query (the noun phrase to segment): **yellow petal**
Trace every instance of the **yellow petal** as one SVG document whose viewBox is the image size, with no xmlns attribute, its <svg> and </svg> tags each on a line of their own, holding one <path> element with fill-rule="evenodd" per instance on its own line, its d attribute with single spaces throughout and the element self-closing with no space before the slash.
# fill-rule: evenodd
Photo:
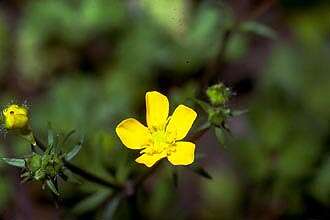
<svg viewBox="0 0 330 220">
<path fill-rule="evenodd" d="M 138 121 L 136 119 L 130 118 L 121 122 L 116 128 L 116 132 L 119 137 L 124 145 L 129 148 L 132 149 L 141 149 L 148 145 L 151 139 L 151 135 L 148 129 L 148 128 L 143 125 Z"/>
<path fill-rule="evenodd" d="M 158 92 L 154 91 L 150 92 L 147 92 L 145 97 L 146 101 L 146 112 L 147 124 L 149 128 L 163 128 L 166 123 L 168 117 L 169 111 L 169 102 L 166 96 L 165 96 Z"/>
<path fill-rule="evenodd" d="M 192 163 L 193 163 L 194 160 L 195 144 L 190 142 L 177 142 L 176 145 L 176 151 L 172 153 L 168 156 L 168 160 L 174 165 L 188 165 Z"/>
<path fill-rule="evenodd" d="M 176 140 L 180 140 L 184 138 L 186 136 L 190 129 L 197 116 L 197 113 L 192 109 L 188 107 L 183 105 L 179 105 L 175 110 L 171 118 L 167 127 L 166 132 L 171 136 L 175 136 Z"/>
<path fill-rule="evenodd" d="M 16 128 L 23 128 L 27 125 L 28 119 L 29 118 L 25 115 L 20 114 L 13 116 L 15 117 L 14 126 Z"/>
<path fill-rule="evenodd" d="M 14 116 L 9 116 L 5 117 L 5 128 L 8 129 L 12 129 L 14 126 L 15 120 Z"/>
<path fill-rule="evenodd" d="M 4 109 L 3 112 L 4 115 L 7 116 L 15 114 L 20 114 L 27 115 L 28 113 L 28 111 L 26 107 L 21 107 L 15 104 L 13 104 L 9 106 Z"/>
<path fill-rule="evenodd" d="M 4 118 L 5 122 L 5 128 L 8 129 L 18 129 L 25 128 L 27 125 L 29 119 L 28 116 L 28 111 L 26 107 L 13 104 L 4 109 L 2 113 L 3 113 Z"/>
<path fill-rule="evenodd" d="M 163 153 L 157 154 L 146 154 L 146 153 L 142 155 L 135 160 L 138 163 L 144 164 L 148 167 L 152 167 L 156 162 L 165 157 L 166 157 L 166 154 L 161 154 Z"/>
</svg>

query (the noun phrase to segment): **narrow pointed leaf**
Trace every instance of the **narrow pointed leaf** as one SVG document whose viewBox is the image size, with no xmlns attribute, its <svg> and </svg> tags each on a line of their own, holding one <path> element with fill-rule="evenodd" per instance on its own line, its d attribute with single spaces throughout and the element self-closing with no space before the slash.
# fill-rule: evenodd
<svg viewBox="0 0 330 220">
<path fill-rule="evenodd" d="M 189 166 L 187 167 L 197 174 L 202 177 L 207 179 L 212 180 L 212 176 L 202 167 L 200 165 L 194 164 L 196 165 Z"/>
<path fill-rule="evenodd" d="M 117 197 L 112 198 L 112 200 L 108 203 L 104 213 L 104 219 L 113 219 L 113 217 L 120 203 L 121 199 L 121 197 L 119 196 L 115 196 Z"/>
<path fill-rule="evenodd" d="M 68 154 L 67 152 L 65 159 L 68 161 L 72 160 L 80 151 L 82 147 L 83 141 L 83 139 L 80 141 L 81 142 L 76 145 L 75 146 Z"/>
<path fill-rule="evenodd" d="M 68 181 L 68 176 L 66 175 L 62 172 L 61 171 L 58 175 L 65 181 Z"/>
<path fill-rule="evenodd" d="M 198 99 L 193 99 L 194 101 L 195 102 L 206 112 L 208 113 L 211 108 L 212 108 L 211 105 L 206 102 L 203 101 Z"/>
<path fill-rule="evenodd" d="M 277 38 L 277 34 L 272 28 L 261 23 L 260 23 L 253 21 L 247 21 L 240 26 L 241 31 L 246 32 L 254 33 L 255 34 L 272 39 L 276 39 Z"/>
<path fill-rule="evenodd" d="M 225 130 L 221 129 L 223 128 L 215 127 L 215 134 L 217 138 L 217 139 L 221 145 L 225 146 L 225 141 L 226 135 Z"/>
<path fill-rule="evenodd" d="M 17 167 L 24 168 L 25 166 L 25 160 L 23 159 L 7 158 L 0 158 L 3 161 L 10 165 Z"/>
<path fill-rule="evenodd" d="M 231 111 L 231 116 L 239 116 L 243 114 L 245 114 L 249 111 L 245 109 L 246 110 L 237 110 Z"/>
<path fill-rule="evenodd" d="M 70 183 L 77 184 L 82 184 L 82 182 L 81 177 L 75 174 L 68 169 L 64 169 L 63 174 L 69 178 L 66 181 Z"/>
<path fill-rule="evenodd" d="M 101 190 L 89 196 L 81 201 L 73 208 L 73 212 L 78 214 L 82 214 L 89 211 L 94 210 L 99 206 L 110 196 L 111 192 L 109 191 Z"/>
<path fill-rule="evenodd" d="M 46 182 L 48 187 L 55 195 L 59 196 L 60 195 L 56 187 L 52 181 L 51 180 L 47 180 Z"/>
<path fill-rule="evenodd" d="M 54 144 L 54 133 L 50 123 L 48 123 L 48 146 L 53 146 Z"/>
<path fill-rule="evenodd" d="M 25 177 L 19 182 L 24 183 L 25 183 L 31 180 L 31 178 L 29 177 Z"/>
<path fill-rule="evenodd" d="M 69 139 L 76 131 L 75 130 L 71 130 L 71 131 L 67 133 L 62 142 L 62 145 L 64 145 Z"/>
</svg>

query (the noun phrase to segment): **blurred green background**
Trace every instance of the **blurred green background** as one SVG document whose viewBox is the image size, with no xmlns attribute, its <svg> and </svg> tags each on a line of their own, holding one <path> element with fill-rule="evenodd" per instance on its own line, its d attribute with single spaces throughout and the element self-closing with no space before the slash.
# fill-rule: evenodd
<svg viewBox="0 0 330 220">
<path fill-rule="evenodd" d="M 12 101 L 29 104 L 33 127 L 41 138 L 46 138 L 47 121 L 51 122 L 59 136 L 75 128 L 77 132 L 72 143 L 85 134 L 86 142 L 81 152 L 74 162 L 106 178 L 122 181 L 147 169 L 133 161 L 135 154 L 123 147 L 114 133 L 115 125 L 124 118 L 133 116 L 145 122 L 144 96 L 146 91 L 157 90 L 169 96 L 172 108 L 179 103 L 190 103 L 189 98 L 195 97 L 204 98 L 205 78 L 212 65 L 214 74 L 208 82 L 223 82 L 238 94 L 232 99 L 231 107 L 239 109 L 249 109 L 249 113 L 233 119 L 229 122 L 233 135 L 226 138 L 226 148 L 218 142 L 213 132 L 206 133 L 197 143 L 198 160 L 212 176 L 213 180 L 204 179 L 182 167 L 176 169 L 179 175 L 177 188 L 173 185 L 172 174 L 173 168 L 169 165 L 146 183 L 134 205 L 139 214 L 138 218 L 131 201 L 108 204 L 106 200 L 111 191 L 86 182 L 81 185 L 66 183 L 61 186 L 62 198 L 57 208 L 48 192 L 42 191 L 36 183 L 19 184 L 19 172 L 0 163 L 0 219 L 138 219 L 243 219 L 330 219 L 330 33 L 330 5 L 328 1 L 288 0 L 276 1 L 151 0 L 45 0 L 41 1 L 13 0 L 0 2 L 0 76 L 1 104 L 5 105 Z M 30 150 L 27 144 L 9 135 L 4 134 L 0 146 L 1 155 L 24 156 Z M 224 41 L 233 24 L 237 29 Z M 223 47 L 225 52 L 219 56 Z"/>
</svg>

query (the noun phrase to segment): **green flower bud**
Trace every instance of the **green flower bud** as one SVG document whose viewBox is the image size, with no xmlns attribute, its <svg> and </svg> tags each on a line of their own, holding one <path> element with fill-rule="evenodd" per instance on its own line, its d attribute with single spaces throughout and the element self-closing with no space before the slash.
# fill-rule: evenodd
<svg viewBox="0 0 330 220">
<path fill-rule="evenodd" d="M 208 121 L 212 123 L 211 124 L 218 126 L 222 126 L 223 123 L 230 117 L 231 117 L 231 112 L 229 108 L 219 107 L 213 107 L 208 110 Z"/>
<path fill-rule="evenodd" d="M 29 170 L 29 171 L 34 173 L 41 168 L 42 162 L 42 156 L 38 154 L 34 154 L 30 159 L 28 159 L 27 163 L 27 167 Z"/>
<path fill-rule="evenodd" d="M 43 154 L 45 155 L 34 154 L 31 158 L 27 159 L 26 167 L 29 178 L 39 181 L 43 181 L 47 179 L 52 179 L 62 172 L 64 167 L 62 157 L 63 159 L 63 156 L 59 154 L 53 153 L 49 154 Z"/>
<path fill-rule="evenodd" d="M 225 119 L 220 110 L 221 109 L 213 109 L 209 111 L 208 119 L 212 124 L 220 126 L 224 120 Z"/>
<path fill-rule="evenodd" d="M 219 83 L 208 88 L 206 92 L 210 102 L 213 106 L 217 106 L 225 104 L 229 99 L 231 95 L 231 90 L 223 85 L 225 84 Z"/>
</svg>

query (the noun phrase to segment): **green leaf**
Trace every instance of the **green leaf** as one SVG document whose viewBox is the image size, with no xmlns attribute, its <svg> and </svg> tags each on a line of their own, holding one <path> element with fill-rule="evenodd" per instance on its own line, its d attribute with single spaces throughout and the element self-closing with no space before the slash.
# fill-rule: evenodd
<svg viewBox="0 0 330 220">
<path fill-rule="evenodd" d="M 234 110 L 230 112 L 230 115 L 233 116 L 239 116 L 247 113 L 249 111 L 246 109 L 244 110 Z"/>
<path fill-rule="evenodd" d="M 51 124 L 49 121 L 48 126 L 48 147 L 50 147 L 54 145 L 54 133 L 52 127 L 51 128 Z"/>
<path fill-rule="evenodd" d="M 191 170 L 200 176 L 207 179 L 212 180 L 212 176 L 201 166 L 197 164 L 193 164 L 193 165 L 187 167 Z"/>
<path fill-rule="evenodd" d="M 215 127 L 215 134 L 217 138 L 217 139 L 221 145 L 222 143 L 223 147 L 225 144 L 226 133 L 224 129 L 217 127 Z"/>
<path fill-rule="evenodd" d="M 82 184 L 82 182 L 81 177 L 75 174 L 71 171 L 68 169 L 64 169 L 63 174 L 68 177 L 67 182 L 69 182 L 75 184 Z"/>
<path fill-rule="evenodd" d="M 318 170 L 314 179 L 310 187 L 312 194 L 317 200 L 322 202 L 325 204 L 330 204 L 330 171 L 329 173 L 330 167 L 330 157 L 328 157 L 322 164 Z"/>
<path fill-rule="evenodd" d="M 180 36 L 179 34 L 185 30 L 186 22 L 187 10 L 188 10 L 187 6 L 187 2 L 183 0 L 143 0 L 139 2 L 142 9 L 149 15 L 151 19 L 171 33 L 176 34 L 174 35 Z"/>
<path fill-rule="evenodd" d="M 80 142 L 76 145 L 75 146 L 68 154 L 67 152 L 65 159 L 68 161 L 72 160 L 80 151 L 82 147 L 83 141 L 83 137 Z"/>
<path fill-rule="evenodd" d="M 62 145 L 64 145 L 68 140 L 76 131 L 74 130 L 72 130 L 66 134 L 62 142 Z"/>
<path fill-rule="evenodd" d="M 107 205 L 107 206 L 104 212 L 104 219 L 113 219 L 113 217 L 120 203 L 121 199 L 121 197 L 119 196 L 115 196 Z"/>
<path fill-rule="evenodd" d="M 204 111 L 208 113 L 211 108 L 212 108 L 210 104 L 201 100 L 197 99 L 193 99 L 193 101 L 197 103 Z"/>
<path fill-rule="evenodd" d="M 23 159 L 7 158 L 0 158 L 2 160 L 8 164 L 16 167 L 25 168 L 25 160 Z"/>
<path fill-rule="evenodd" d="M 244 32 L 249 32 L 265 37 L 272 39 L 276 39 L 277 37 L 277 33 L 271 28 L 263 24 L 253 21 L 249 21 L 244 23 L 240 26 L 240 30 Z"/>
<path fill-rule="evenodd" d="M 75 206 L 73 210 L 74 213 L 81 214 L 95 209 L 107 199 L 111 194 L 111 192 L 109 191 L 101 190 L 103 191 L 99 191 L 91 195 L 84 199 Z"/>
<path fill-rule="evenodd" d="M 49 189 L 57 196 L 59 196 L 60 195 L 56 187 L 53 182 L 54 181 L 48 180 L 46 182 Z"/>
</svg>

